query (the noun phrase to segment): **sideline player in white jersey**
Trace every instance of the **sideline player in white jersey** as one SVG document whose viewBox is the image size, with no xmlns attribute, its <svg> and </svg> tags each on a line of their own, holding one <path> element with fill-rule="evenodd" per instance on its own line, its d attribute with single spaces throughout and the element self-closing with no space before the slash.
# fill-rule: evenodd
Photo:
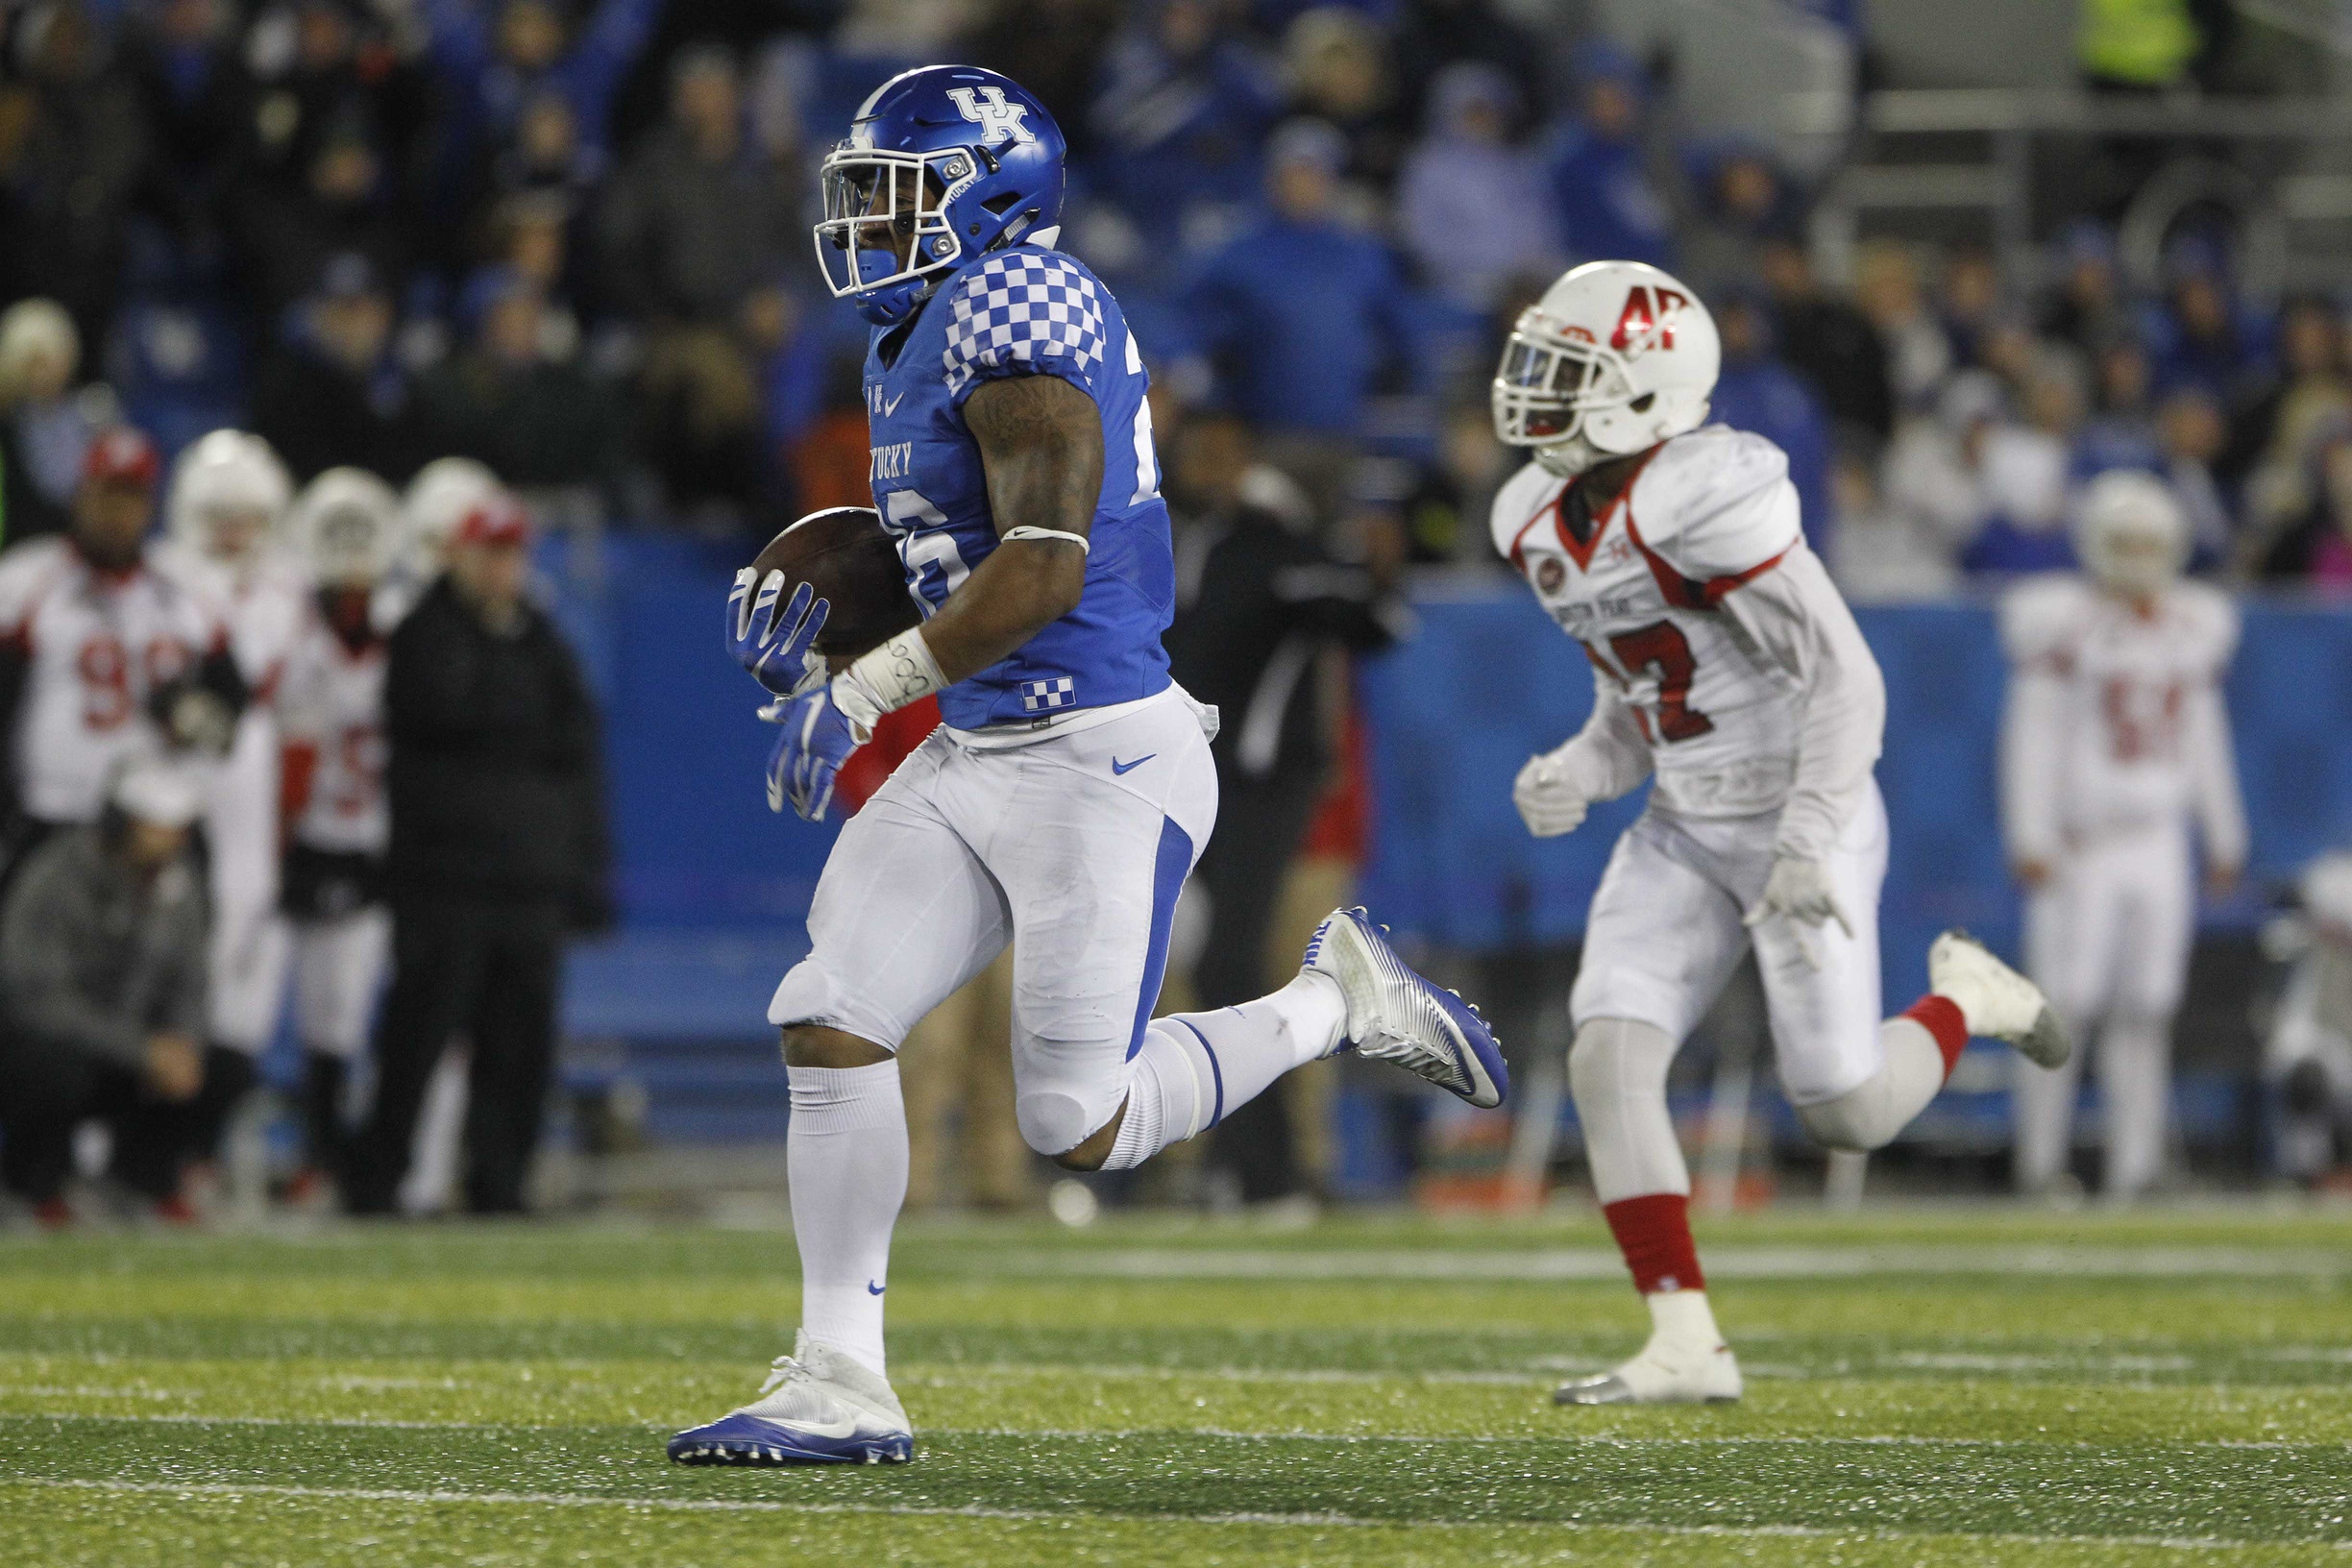
<svg viewBox="0 0 2352 1568">
<path fill-rule="evenodd" d="M 292 927 L 292 1007 L 294 1030 L 305 1054 L 304 1109 L 308 1171 L 340 1172 L 346 1079 L 373 1020 L 389 954 L 390 919 L 382 890 L 382 861 L 388 843 L 389 816 L 384 788 L 383 683 L 394 605 L 385 585 L 408 544 L 399 497 L 380 478 L 360 469 L 336 467 L 313 478 L 294 502 L 288 528 L 317 585 L 286 660 L 278 704 L 283 744 L 287 840 L 282 878 L 282 907 Z"/>
<path fill-rule="evenodd" d="M 908 1460 L 913 1432 L 886 1378 L 883 1328 L 890 1235 L 907 1184 L 908 1141 L 894 1052 L 910 1028 L 1012 944 L 1016 1120 L 1029 1146 L 1072 1169 L 1128 1168 L 1211 1127 L 1295 1067 L 1346 1047 L 1394 1063 L 1482 1106 L 1500 1103 L 1507 1080 L 1491 1034 L 1464 1004 L 1409 970 L 1360 911 L 1335 912 L 1311 942 L 1300 975 L 1279 992 L 1231 1009 L 1154 1019 L 1176 896 L 1212 829 L 1216 804 L 1210 714 L 1170 682 L 1163 641 L 1174 601 L 1173 559 L 1139 355 L 1113 295 L 1074 257 L 1054 248 L 1065 182 L 1063 136 L 1039 100 L 992 71 L 945 65 L 905 72 L 874 91 L 822 168 L 826 213 L 816 233 L 829 283 L 873 325 L 865 373 L 878 516 L 894 534 L 924 620 L 831 675 L 808 659 L 824 615 L 809 585 L 740 576 L 728 614 L 730 647 L 772 694 L 783 731 L 769 770 L 770 804 L 821 817 L 838 769 L 882 715 L 937 693 L 944 721 L 847 823 L 827 861 L 808 920 L 812 952 L 781 981 L 768 1017 L 781 1028 L 793 1103 L 788 1155 L 795 1235 L 802 1264 L 802 1333 L 755 1403 L 671 1439 L 670 1457 L 686 1464 Z"/>
<path fill-rule="evenodd" d="M 1653 1320 L 1648 1344 L 1616 1371 L 1562 1386 L 1564 1405 L 1737 1399 L 1742 1378 L 1712 1316 L 1687 1219 L 1688 1174 L 1666 1110 L 1670 1060 L 1752 947 L 1761 971 L 1781 1084 L 1812 1136 L 1834 1149 L 1884 1145 L 1935 1095 L 1972 1034 L 2005 1039 L 2051 1064 L 2066 1058 L 2066 1042 L 2040 992 L 1973 942 L 1948 932 L 1930 952 L 1931 992 L 1895 1018 L 1880 1018 L 1876 909 L 1887 855 L 1887 820 L 1872 772 L 1880 746 L 1885 696 L 1880 674 L 1852 617 L 1804 541 L 1784 454 L 1768 440 L 1704 423 L 1721 354 L 1712 318 L 1687 287 L 1647 264 L 1597 261 L 1567 272 L 1517 322 L 1491 392 L 1499 436 L 1535 456 L 1496 497 L 1492 537 L 1563 630 L 1581 642 L 1595 672 L 1593 715 L 1579 735 L 1522 769 L 1513 796 L 1531 831 L 1542 838 L 1575 830 L 1590 806 L 1654 779 L 1647 811 L 1618 843 L 1593 903 L 1572 1006 L 1571 1084 L 1599 1199 Z"/>
<path fill-rule="evenodd" d="M 215 604 L 157 569 L 158 549 L 146 544 L 160 459 L 150 440 L 135 428 L 116 427 L 101 432 L 88 448 L 67 534 L 32 539 L 0 554 L 0 764 L 4 764 L 5 826 L 11 860 L 52 828 L 97 820 L 110 780 L 133 756 L 181 747 L 215 753 L 226 747 L 248 693 Z"/>
<path fill-rule="evenodd" d="M 174 467 L 166 506 L 167 540 L 157 555 L 164 571 L 218 605 L 250 697 L 213 782 L 204 821 L 211 914 L 208 1014 L 211 1041 L 257 1058 L 276 1032 L 284 985 L 287 933 L 279 916 L 280 750 L 275 703 L 283 662 L 304 615 L 308 587 L 299 561 L 285 548 L 280 532 L 292 489 L 286 471 L 265 440 L 247 432 L 223 428 L 201 437 L 182 453 Z"/>
<path fill-rule="evenodd" d="M 2119 471 L 2098 477 L 2083 495 L 2075 536 L 2085 572 L 2035 578 L 2012 590 L 2001 606 L 2001 634 L 2012 671 L 2003 739 L 2001 799 L 2011 865 L 2026 892 L 2026 963 L 2078 1041 L 2095 1032 L 2105 1112 L 2104 1191 L 2123 1199 L 2144 1190 L 2161 1173 L 2169 1099 L 2170 1026 L 2185 982 L 2196 903 L 2192 839 L 2201 837 L 2208 880 L 2220 892 L 2234 885 L 2247 858 L 2247 832 L 2220 687 L 2238 639 L 2238 615 L 2225 594 L 2179 576 L 2190 544 L 2186 520 L 2168 486 L 2145 472 Z M 2016 1179 L 2026 1191 L 2048 1190 L 2066 1175 L 2080 1060 L 2050 1069 L 2019 1067 Z"/>
</svg>

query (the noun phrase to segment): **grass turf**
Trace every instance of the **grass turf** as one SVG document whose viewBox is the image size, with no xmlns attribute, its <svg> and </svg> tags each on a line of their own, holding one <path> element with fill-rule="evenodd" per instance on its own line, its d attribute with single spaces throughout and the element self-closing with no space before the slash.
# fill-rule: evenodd
<svg viewBox="0 0 2352 1568">
<path fill-rule="evenodd" d="M 904 1468 L 780 1472 L 684 1471 L 661 1458 L 662 1435 L 742 1401 L 790 1334 L 790 1237 L 699 1230 L 458 1228 L 337 1230 L 276 1237 L 85 1237 L 0 1241 L 0 1497 L 8 1559 L 49 1564 L 757 1562 L 1926 1563 L 2344 1562 L 2352 1538 L 2352 1216 L 2327 1211 L 2243 1209 L 2066 1216 L 1925 1209 L 1709 1223 L 1716 1303 L 1750 1373 L 1750 1397 L 1735 1409 L 1556 1411 L 1544 1396 L 1559 1373 L 1605 1365 L 1638 1338 L 1641 1316 L 1589 1218 L 1498 1226 L 1354 1218 L 1290 1237 L 1145 1217 L 1077 1236 L 1033 1223 L 907 1228 L 892 1276 L 893 1377 L 919 1425 L 919 1462 Z"/>
</svg>

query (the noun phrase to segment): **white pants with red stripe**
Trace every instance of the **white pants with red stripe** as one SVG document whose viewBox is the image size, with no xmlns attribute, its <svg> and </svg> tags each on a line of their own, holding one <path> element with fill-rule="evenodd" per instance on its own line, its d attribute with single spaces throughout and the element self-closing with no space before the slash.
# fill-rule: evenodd
<svg viewBox="0 0 2352 1568">
<path fill-rule="evenodd" d="M 1889 845 L 1885 809 L 1874 785 L 1831 851 L 1829 871 L 1853 932 L 1830 924 L 1796 931 L 1781 918 L 1747 927 L 1742 916 L 1761 894 L 1773 862 L 1778 814 L 1728 819 L 1681 818 L 1654 806 L 1619 840 L 1591 907 L 1583 956 L 1570 1004 L 1573 1020 L 1620 1019 L 1650 1024 L 1678 1045 L 1701 1020 L 1752 946 L 1759 966 L 1781 1085 L 1791 1103 L 1801 1106 L 1837 1098 L 1873 1077 L 1883 1062 L 1877 914 Z"/>
</svg>

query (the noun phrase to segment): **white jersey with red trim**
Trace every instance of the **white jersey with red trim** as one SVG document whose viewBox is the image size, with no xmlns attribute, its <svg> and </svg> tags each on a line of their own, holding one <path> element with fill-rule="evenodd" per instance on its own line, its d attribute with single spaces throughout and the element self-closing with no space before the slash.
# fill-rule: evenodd
<svg viewBox="0 0 2352 1568">
<path fill-rule="evenodd" d="M 380 636 L 353 648 L 313 609 L 307 616 L 288 658 L 280 699 L 280 716 L 286 745 L 309 747 L 315 755 L 307 798 L 292 826 L 294 841 L 313 848 L 337 853 L 382 854 L 388 844 L 388 812 L 383 780 L 386 755 L 382 710 L 387 644 Z"/>
<path fill-rule="evenodd" d="M 156 549 L 157 566 L 192 592 L 215 604 L 229 630 L 230 645 L 256 705 L 273 704 L 285 659 L 307 616 L 309 583 L 297 562 L 278 554 L 268 554 L 243 574 L 236 573 L 167 540 Z"/>
<path fill-rule="evenodd" d="M 1544 606 L 1622 697 L 1649 746 L 1659 802 L 1690 817 L 1748 816 L 1776 809 L 1785 801 L 1796 776 L 1804 694 L 1800 680 L 1733 617 L 1718 612 L 1725 597 L 1803 549 L 1799 502 L 1780 449 L 1761 437 L 1714 425 L 1653 448 L 1632 482 L 1597 517 L 1586 540 L 1576 540 L 1563 514 L 1569 482 L 1531 463 L 1503 486 L 1491 513 L 1494 543 L 1529 582 Z"/>
<path fill-rule="evenodd" d="M 153 693 L 226 644 L 226 630 L 213 605 L 146 561 L 122 572 L 98 571 L 65 539 L 31 540 L 0 555 L 0 639 L 15 644 L 27 660 L 26 679 L 12 735 L 6 737 L 22 811 L 46 822 L 84 822 L 99 816 L 110 775 L 127 755 L 165 743 L 148 709 Z"/>
<path fill-rule="evenodd" d="M 2001 637 L 2013 670 L 2004 739 L 2004 815 L 2014 855 L 2046 861 L 2080 843 L 2146 828 L 2182 828 L 2193 817 L 2204 829 L 2209 852 L 2222 864 L 2242 864 L 2247 836 L 2220 688 L 2239 637 L 2239 615 L 2225 595 L 2202 583 L 2176 581 L 2144 609 L 2132 606 L 2079 575 L 2031 580 L 2009 593 L 2001 607 Z"/>
</svg>

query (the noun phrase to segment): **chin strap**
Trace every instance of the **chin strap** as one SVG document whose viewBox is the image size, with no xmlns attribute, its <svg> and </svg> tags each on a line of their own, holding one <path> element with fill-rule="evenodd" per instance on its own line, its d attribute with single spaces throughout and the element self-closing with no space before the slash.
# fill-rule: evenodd
<svg viewBox="0 0 2352 1568">
<path fill-rule="evenodd" d="M 1084 553 L 1090 555 L 1090 540 L 1086 536 L 1073 532 L 1029 526 L 1017 526 L 1001 535 L 1002 542 L 1017 542 L 1049 540 L 1058 540 L 1076 544 Z"/>
</svg>

